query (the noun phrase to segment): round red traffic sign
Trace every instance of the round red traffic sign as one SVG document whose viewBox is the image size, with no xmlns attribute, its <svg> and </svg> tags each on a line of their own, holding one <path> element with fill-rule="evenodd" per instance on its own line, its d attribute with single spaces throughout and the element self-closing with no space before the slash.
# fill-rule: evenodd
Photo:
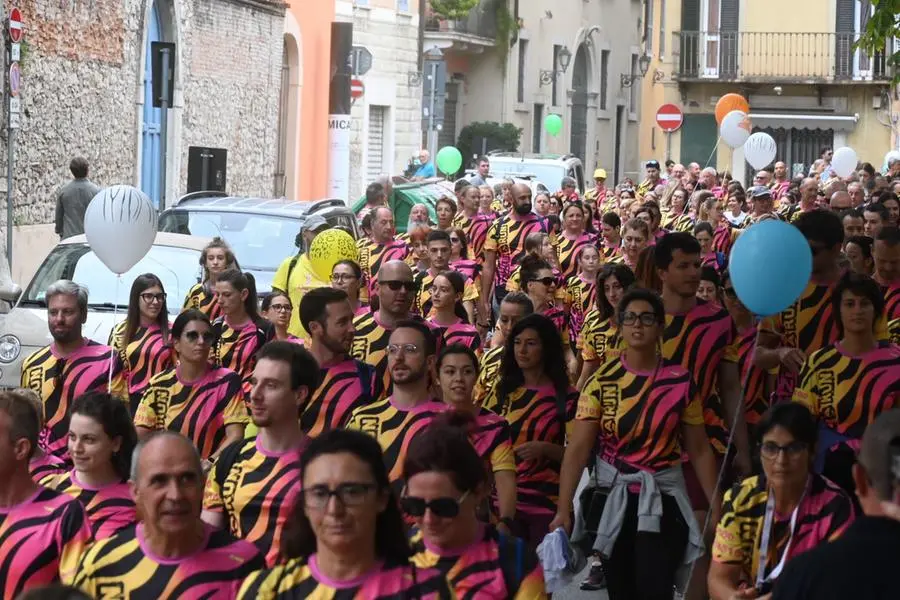
<svg viewBox="0 0 900 600">
<path fill-rule="evenodd" d="M 23 36 L 23 26 L 21 13 L 19 9 L 15 7 L 11 9 L 9 17 L 8 27 L 10 39 L 13 43 L 19 43 Z"/>
<path fill-rule="evenodd" d="M 361 79 L 357 78 L 351 78 L 351 87 L 350 91 L 352 100 L 358 99 L 362 97 L 365 92 L 365 88 L 364 84 Z"/>
<path fill-rule="evenodd" d="M 668 132 L 673 132 L 679 129 L 683 122 L 684 117 L 683 113 L 679 107 L 673 104 L 663 104 L 656 113 L 656 122 L 663 131 Z"/>
</svg>

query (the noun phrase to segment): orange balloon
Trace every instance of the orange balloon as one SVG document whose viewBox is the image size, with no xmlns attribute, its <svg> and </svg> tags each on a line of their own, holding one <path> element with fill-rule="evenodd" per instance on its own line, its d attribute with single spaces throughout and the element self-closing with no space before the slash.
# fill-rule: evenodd
<svg viewBox="0 0 900 600">
<path fill-rule="evenodd" d="M 715 117 L 718 125 L 720 125 L 725 116 L 731 111 L 738 110 L 749 114 L 750 109 L 748 101 L 744 97 L 739 94 L 733 93 L 729 93 L 722 96 L 717 102 L 715 108 Z"/>
</svg>

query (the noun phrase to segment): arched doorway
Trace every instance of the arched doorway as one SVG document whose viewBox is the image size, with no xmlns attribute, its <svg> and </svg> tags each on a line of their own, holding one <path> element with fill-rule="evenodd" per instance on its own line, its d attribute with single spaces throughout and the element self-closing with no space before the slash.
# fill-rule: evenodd
<svg viewBox="0 0 900 600">
<path fill-rule="evenodd" d="M 142 124 L 141 173 L 141 188 L 152 200 L 158 208 L 162 195 L 161 180 L 166 167 L 161 155 L 161 149 L 166 141 L 162 139 L 161 130 L 162 109 L 153 107 L 152 89 L 153 85 L 153 76 L 151 46 L 152 42 L 164 41 L 161 11 L 157 1 L 153 0 L 148 20 L 145 39 L 144 96 Z"/>
<path fill-rule="evenodd" d="M 588 59 L 585 44 L 580 44 L 575 56 L 572 80 L 573 95 L 572 99 L 570 133 L 570 145 L 569 152 L 581 159 L 583 164 L 586 160 L 586 145 L 588 125 L 587 119 L 588 111 Z"/>
</svg>

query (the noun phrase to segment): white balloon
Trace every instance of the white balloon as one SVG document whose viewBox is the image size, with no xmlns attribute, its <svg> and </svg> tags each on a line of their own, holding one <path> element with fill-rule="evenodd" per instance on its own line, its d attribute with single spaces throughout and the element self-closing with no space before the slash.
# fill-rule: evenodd
<svg viewBox="0 0 900 600">
<path fill-rule="evenodd" d="M 728 113 L 723 119 L 720 125 L 720 135 L 722 139 L 727 145 L 733 149 L 743 146 L 751 134 L 751 124 L 747 114 L 742 111 L 735 110 Z"/>
<path fill-rule="evenodd" d="M 768 165 L 775 159 L 777 152 L 777 146 L 775 140 L 768 134 L 764 132 L 756 132 L 749 136 L 743 147 L 746 160 L 757 170 L 762 169 Z"/>
<path fill-rule="evenodd" d="M 887 152 L 884 158 L 883 171 L 888 169 L 892 161 L 896 160 L 900 160 L 900 151 L 894 150 L 890 150 L 892 151 Z"/>
<path fill-rule="evenodd" d="M 831 166 L 835 174 L 840 177 L 849 177 L 856 169 L 858 162 L 858 157 L 855 151 L 849 147 L 841 147 L 834 151 L 831 162 Z"/>
<path fill-rule="evenodd" d="M 131 186 L 123 185 L 115 185 L 102 190 L 91 200 L 85 213 L 84 226 L 88 242 L 95 255 L 113 272 L 117 274 L 125 273 L 147 254 L 155 239 L 158 223 L 157 211 L 149 197 L 141 191 Z"/>
</svg>

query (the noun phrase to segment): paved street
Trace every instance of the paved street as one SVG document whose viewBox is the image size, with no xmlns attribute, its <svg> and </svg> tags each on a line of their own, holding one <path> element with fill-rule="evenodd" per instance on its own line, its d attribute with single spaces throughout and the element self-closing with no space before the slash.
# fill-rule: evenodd
<svg viewBox="0 0 900 600">
<path fill-rule="evenodd" d="M 574 579 L 573 583 L 567 588 L 561 592 L 553 594 L 553 600 L 607 600 L 608 596 L 605 591 L 596 591 L 590 592 L 582 591 L 578 588 L 581 582 L 587 574 L 587 567 L 583 572 L 578 574 Z"/>
</svg>

